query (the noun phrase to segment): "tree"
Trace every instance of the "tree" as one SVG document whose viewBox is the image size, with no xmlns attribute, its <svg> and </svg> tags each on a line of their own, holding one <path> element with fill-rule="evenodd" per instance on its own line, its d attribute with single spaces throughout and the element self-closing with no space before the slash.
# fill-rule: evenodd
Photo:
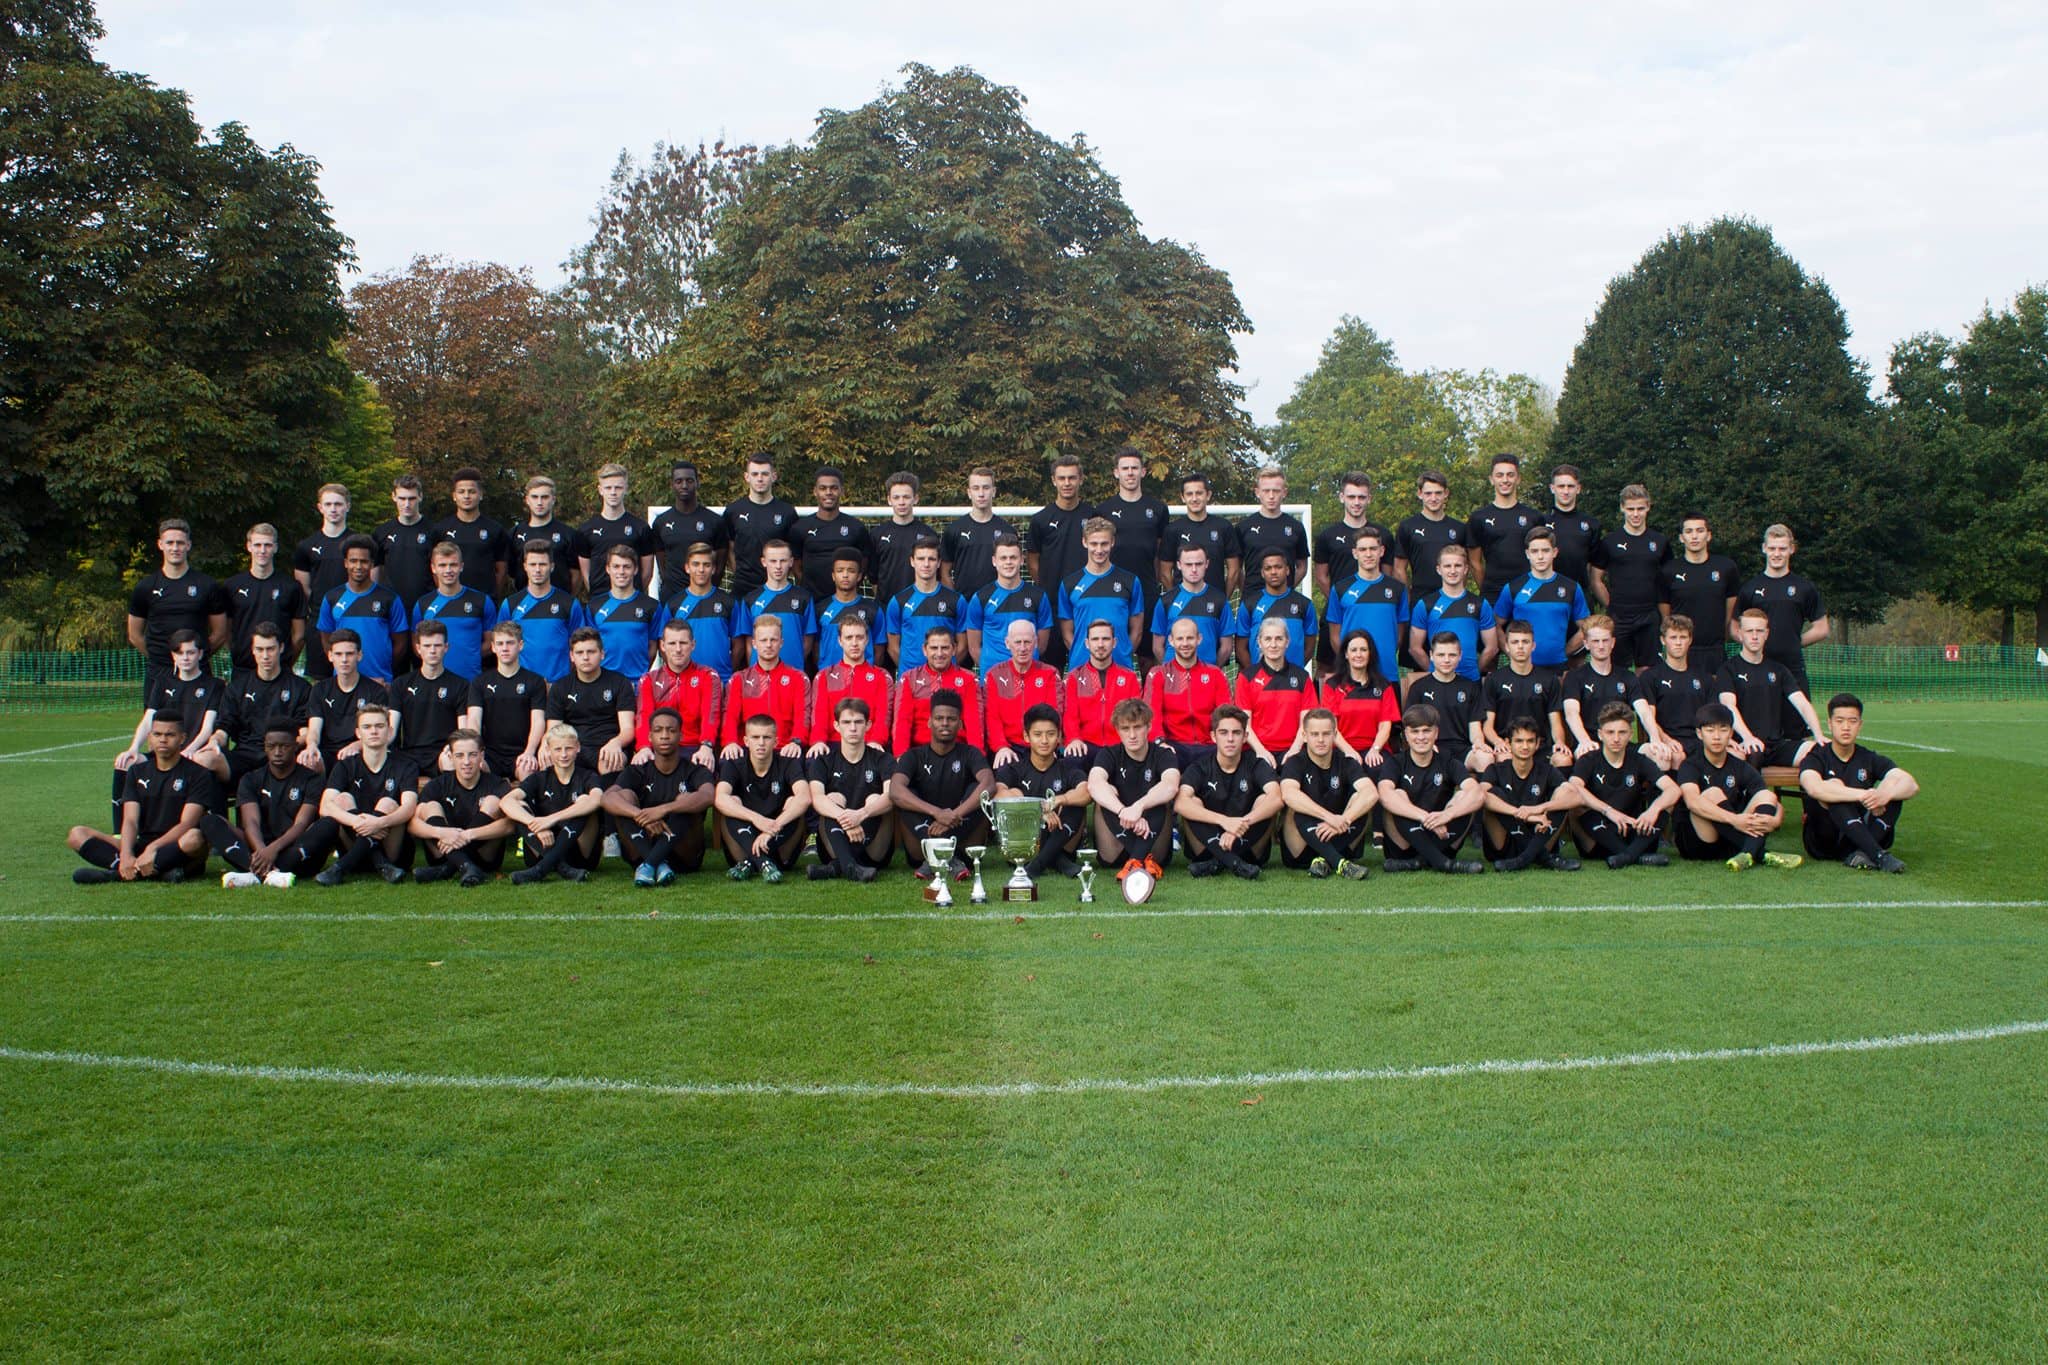
<svg viewBox="0 0 2048 1365">
<path fill-rule="evenodd" d="M 1935 333 L 1915 336 L 1894 347 L 1888 372 L 1889 426 L 1894 439 L 1928 474 L 1930 515 L 1924 570 L 1931 585 L 1948 600 L 2002 612 L 2004 643 L 2011 645 L 2014 608 L 2031 609 L 2035 616 L 2035 648 L 2048 647 L 2048 290 L 2036 286 L 2022 292 L 2008 309 L 1981 313 L 1959 345 Z"/>
<path fill-rule="evenodd" d="M 1253 436 L 1239 386 L 1225 376 L 1237 361 L 1232 335 L 1250 327 L 1226 276 L 1185 246 L 1146 237 L 1084 139 L 1057 143 L 1028 124 L 1020 95 L 963 68 L 943 74 L 913 64 L 901 87 L 852 112 L 825 111 L 808 143 L 772 149 L 747 171 L 737 197 L 715 216 L 712 252 L 698 264 L 704 300 L 685 315 L 678 340 L 646 365 L 620 371 L 603 396 L 604 439 L 642 463 L 674 450 L 723 457 L 762 448 L 845 467 L 856 497 L 878 497 L 884 474 L 905 466 L 928 478 L 939 497 L 958 494 L 970 465 L 996 467 L 1008 494 L 1028 498 L 1044 488 L 1050 454 L 1065 450 L 1098 460 L 1128 440 L 1147 452 L 1158 477 L 1193 459 L 1242 461 Z"/>
<path fill-rule="evenodd" d="M 1497 452 L 1510 450 L 1530 458 L 1543 449 L 1554 407 L 1541 383 L 1525 375 L 1447 370 L 1408 374 L 1401 371 L 1394 346 L 1366 323 L 1347 314 L 1324 346 L 1318 363 L 1279 410 L 1267 440 L 1289 477 L 1291 491 L 1319 503 L 1320 515 L 1335 515 L 1342 474 L 1355 469 L 1369 473 L 1381 492 L 1376 514 L 1385 520 L 1412 499 L 1417 477 L 1425 470 L 1440 470 L 1449 480 L 1454 516 L 1492 496 L 1485 479 L 1487 461 Z"/>
<path fill-rule="evenodd" d="M 1821 587 L 1832 615 L 1874 621 L 1910 575 L 1916 526 L 1909 495 L 1913 472 L 1879 436 L 1865 371 L 1846 351 L 1847 321 L 1831 291 L 1781 251 L 1766 228 L 1747 220 L 1723 219 L 1670 234 L 1613 283 L 1575 352 L 1565 379 L 1549 450 L 1553 463 L 1576 463 L 1585 474 L 1590 508 L 1612 509 L 1622 485 L 1643 482 L 1655 501 L 1654 523 L 1675 529 L 1676 517 L 1697 510 L 1711 519 L 1719 546 L 1746 566 L 1755 565 L 1763 528 L 1778 521 L 1791 525 L 1803 548 L 1798 567 Z"/>
<path fill-rule="evenodd" d="M 353 328 L 347 354 L 390 413 L 395 454 L 426 481 L 431 497 L 447 487 L 454 470 L 470 464 L 486 471 L 489 505 L 498 516 L 517 516 L 523 475 L 544 470 L 563 481 L 565 494 L 577 491 L 588 456 L 561 408 L 580 414 L 581 396 L 565 400 L 553 381 L 564 348 L 556 309 L 526 271 L 490 263 L 452 263 L 442 257 L 420 256 L 403 271 L 382 273 L 358 285 L 348 297 Z"/>
<path fill-rule="evenodd" d="M 722 141 L 708 148 L 701 143 L 693 150 L 658 142 L 644 167 L 622 151 L 594 218 L 594 235 L 563 264 L 569 277 L 559 294 L 580 343 L 611 362 L 647 360 L 679 337 L 684 317 L 700 298 L 697 270 L 711 248 L 711 226 L 718 210 L 731 198 L 759 150 L 750 145 L 728 148 Z"/>
<path fill-rule="evenodd" d="M 90 558 L 123 563 L 153 542 L 155 521 L 174 514 L 192 521 L 202 555 L 233 554 L 248 523 L 302 505 L 311 488 L 318 446 L 339 416 L 348 373 L 335 348 L 346 324 L 337 281 L 350 253 L 317 187 L 318 164 L 287 146 L 265 153 L 233 122 L 204 137 L 180 93 L 105 67 L 91 56 L 102 30 L 86 3 L 31 0 L 0 16 L 0 572 Z M 197 490 L 234 488 L 235 498 L 196 498 Z"/>
</svg>

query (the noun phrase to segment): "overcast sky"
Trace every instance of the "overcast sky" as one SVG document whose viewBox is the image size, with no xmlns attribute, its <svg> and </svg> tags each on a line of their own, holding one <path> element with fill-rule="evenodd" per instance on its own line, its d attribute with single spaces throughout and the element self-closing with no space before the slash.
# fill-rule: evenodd
<svg viewBox="0 0 2048 1365">
<path fill-rule="evenodd" d="M 557 283 L 622 147 L 642 156 L 655 140 L 784 142 L 808 137 L 817 111 L 871 100 L 907 61 L 969 66 L 1024 93 L 1034 125 L 1059 139 L 1083 132 L 1151 235 L 1184 241 L 1229 273 L 1257 331 L 1239 342 L 1251 411 L 1269 421 L 1344 312 L 1361 316 L 1395 343 L 1404 366 L 1523 370 L 1556 387 L 1606 284 L 1673 226 L 1741 213 L 1771 226 L 1783 247 L 1836 290 L 1853 328 L 1852 348 L 1880 375 L 1891 343 L 1918 330 L 1956 331 L 1980 309 L 2048 277 L 2048 41 L 2037 4 L 1581 4 L 1577 5 L 1093 4 L 525 4 L 100 0 L 104 61 L 187 91 L 203 123 L 240 119 L 266 147 L 287 141 L 323 162 L 325 191 L 367 274 L 399 268 L 416 252 L 529 266 L 542 284 Z"/>
</svg>

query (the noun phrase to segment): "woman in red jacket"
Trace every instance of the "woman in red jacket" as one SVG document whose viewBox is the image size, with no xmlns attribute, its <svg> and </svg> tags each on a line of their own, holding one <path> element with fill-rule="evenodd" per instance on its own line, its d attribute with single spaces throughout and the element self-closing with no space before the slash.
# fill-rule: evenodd
<svg viewBox="0 0 2048 1365">
<path fill-rule="evenodd" d="M 1338 667 L 1321 683 L 1321 703 L 1338 717 L 1338 747 L 1358 758 L 1369 768 L 1376 768 L 1384 761 L 1393 731 L 1401 719 L 1399 687 L 1383 674 L 1372 635 L 1363 630 L 1353 630 L 1343 638 Z"/>
<path fill-rule="evenodd" d="M 1240 672 L 1235 683 L 1235 701 L 1251 715 L 1250 745 L 1258 755 L 1277 767 L 1299 742 L 1301 716 L 1318 705 L 1317 688 L 1306 670 L 1287 661 L 1289 638 L 1286 621 L 1270 615 L 1258 630 L 1258 661 L 1250 669 Z"/>
</svg>

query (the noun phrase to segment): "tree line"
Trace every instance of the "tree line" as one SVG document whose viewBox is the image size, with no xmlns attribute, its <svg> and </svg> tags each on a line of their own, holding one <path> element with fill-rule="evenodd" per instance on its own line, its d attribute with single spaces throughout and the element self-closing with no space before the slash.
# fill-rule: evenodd
<svg viewBox="0 0 2048 1365">
<path fill-rule="evenodd" d="M 934 502 L 958 500 L 969 467 L 996 468 L 1009 501 L 1043 500 L 1052 456 L 1140 449 L 1155 480 L 1207 472 L 1221 500 L 1247 500 L 1254 469 L 1275 462 L 1331 516 L 1342 473 L 1363 468 L 1403 510 L 1422 468 L 1446 474 L 1457 511 L 1485 501 L 1485 464 L 1498 450 L 1580 467 L 1596 510 L 1631 482 L 1650 485 L 1662 514 L 1706 513 L 1725 548 L 1756 544 L 1765 523 L 1791 523 L 1834 612 L 1866 621 L 1912 590 L 2004 614 L 2008 642 L 2025 613 L 2048 635 L 2048 292 L 2032 286 L 1949 335 L 1922 333 L 1894 346 L 1881 390 L 1850 353 L 1839 302 L 1757 223 L 1733 217 L 1673 231 L 1609 285 L 1555 396 L 1526 374 L 1403 370 L 1391 342 L 1348 315 L 1268 428 L 1253 422 L 1236 378 L 1236 340 L 1253 326 L 1225 273 L 1184 243 L 1145 233 L 1086 139 L 1055 140 L 1029 123 L 1023 95 L 968 71 L 906 66 L 899 83 L 859 109 L 822 111 L 809 139 L 781 147 L 656 144 L 644 160 L 623 152 L 557 288 L 543 289 L 526 269 L 426 255 L 342 290 L 355 260 L 303 151 L 258 148 L 238 124 L 200 129 L 183 94 L 96 60 L 101 28 L 88 0 L 24 0 L 0 24 L 0 646 L 85 647 L 112 636 L 124 580 L 143 570 L 159 516 L 187 517 L 209 565 L 228 567 L 252 521 L 302 526 L 318 484 L 340 480 L 372 500 L 404 469 L 441 488 L 460 466 L 483 467 L 507 517 L 525 474 L 553 473 L 575 504 L 600 464 L 623 461 L 652 489 L 678 453 L 704 464 L 709 502 L 738 492 L 738 456 L 753 449 L 844 469 L 850 501 L 879 502 L 887 473 L 917 472 Z"/>
</svg>

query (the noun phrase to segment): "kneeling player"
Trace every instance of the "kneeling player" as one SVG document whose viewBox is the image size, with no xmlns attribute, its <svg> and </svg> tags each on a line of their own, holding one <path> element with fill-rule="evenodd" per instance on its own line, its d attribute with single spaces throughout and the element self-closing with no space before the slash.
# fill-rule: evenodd
<svg viewBox="0 0 2048 1365">
<path fill-rule="evenodd" d="M 1827 716 L 1828 742 L 1810 749 L 1801 764 L 1800 783 L 1806 798 L 1802 832 L 1805 850 L 1815 858 L 1838 859 L 1850 868 L 1903 874 L 1907 866 L 1891 852 L 1902 804 L 1919 793 L 1918 781 L 1888 758 L 1858 746 L 1863 706 L 1856 696 L 1844 692 L 1829 699 Z"/>
<path fill-rule="evenodd" d="M 487 767 L 481 735 L 473 729 L 457 728 L 445 744 L 451 765 L 448 771 L 435 773 L 422 792 L 409 829 L 425 850 L 425 865 L 414 873 L 415 881 L 431 883 L 455 875 L 464 888 L 479 886 L 502 867 L 513 825 L 501 806 L 511 784 Z"/>
<path fill-rule="evenodd" d="M 714 798 L 714 831 L 731 867 L 728 875 L 737 882 L 759 873 L 765 882 L 780 882 L 800 857 L 805 839 L 808 789 L 801 757 L 780 751 L 776 718 L 764 712 L 746 717 L 740 731 L 744 745 L 741 756 L 720 761 Z M 757 631 L 756 644 L 765 637 Z M 779 622 L 774 636 L 779 641 Z"/>
<path fill-rule="evenodd" d="M 1270 763 L 1248 750 L 1249 713 L 1234 705 L 1217 706 L 1210 719 L 1211 750 L 1190 762 L 1181 774 L 1181 787 L 1175 807 L 1192 877 L 1206 877 L 1226 868 L 1243 879 L 1256 879 L 1268 857 L 1273 840 L 1273 818 L 1284 807 L 1279 777 Z"/>
<path fill-rule="evenodd" d="M 203 872 L 208 844 L 199 822 L 213 803 L 214 781 L 209 770 L 181 754 L 188 740 L 184 720 L 175 713 L 160 711 L 152 718 L 147 736 L 148 760 L 129 765 L 123 774 L 120 832 L 111 835 L 82 825 L 71 828 L 66 842 L 91 866 L 74 871 L 74 882 L 88 884 L 156 879 L 175 884 Z"/>
<path fill-rule="evenodd" d="M 1363 859 L 1370 831 L 1369 813 L 1378 800 L 1378 789 L 1361 760 L 1337 747 L 1337 718 L 1329 709 L 1316 707 L 1302 717 L 1302 747 L 1281 764 L 1279 790 L 1288 812 L 1281 823 L 1282 863 L 1289 868 L 1305 868 L 1312 877 L 1323 878 L 1334 873 L 1358 881 L 1369 875 Z"/>
<path fill-rule="evenodd" d="M 1171 746 L 1151 739 L 1153 712 L 1148 703 L 1134 699 L 1120 703 L 1111 715 L 1120 743 L 1099 749 L 1091 763 L 1088 788 L 1095 805 L 1094 831 L 1103 866 L 1118 866 L 1120 880 L 1141 868 L 1156 880 L 1171 857 L 1173 806 L 1180 792 L 1180 760 Z"/>
<path fill-rule="evenodd" d="M 1756 769 L 1733 753 L 1734 718 L 1730 709 L 1716 701 L 1699 708 L 1694 720 L 1701 751 L 1681 765 L 1676 775 L 1687 809 L 1673 822 L 1674 841 L 1685 859 L 1700 861 L 1723 859 L 1732 870 L 1747 869 L 1759 861 L 1770 867 L 1795 868 L 1803 862 L 1802 856 L 1765 851 L 1765 839 L 1782 824 L 1783 809 Z"/>
<path fill-rule="evenodd" d="M 418 770 L 409 760 L 391 750 L 392 727 L 391 712 L 382 704 L 365 705 L 354 717 L 354 752 L 330 765 L 321 804 L 321 815 L 336 822 L 343 851 L 339 859 L 314 878 L 319 885 L 333 887 L 368 865 L 389 884 L 403 881 L 414 851 L 408 828 L 418 800 Z"/>
<path fill-rule="evenodd" d="M 1680 788 L 1649 754 L 1653 746 L 1631 747 L 1635 713 L 1625 703 L 1608 702 L 1598 713 L 1596 733 L 1601 747 L 1575 761 L 1571 778 L 1581 809 L 1571 818 L 1574 837 L 1582 856 L 1602 855 L 1611 869 L 1620 869 L 1636 863 L 1646 866 L 1668 866 L 1669 859 L 1657 851 L 1663 816 L 1680 802 Z"/>
<path fill-rule="evenodd" d="M 894 825 L 889 790 L 895 765 L 885 750 L 867 743 L 873 712 L 867 700 L 846 696 L 838 701 L 833 714 L 839 741 L 808 761 L 809 800 L 817 816 L 821 859 L 808 874 L 813 881 L 844 876 L 856 882 L 872 882 L 891 856 Z"/>
<path fill-rule="evenodd" d="M 514 885 L 534 884 L 556 874 L 572 883 L 586 880 L 599 863 L 602 783 L 597 775 L 582 759 L 582 744 L 573 725 L 558 721 L 549 724 L 542 746 L 548 762 L 506 793 L 500 809 L 516 825 L 526 830 L 520 847 L 526 866 L 510 876 Z"/>
<path fill-rule="evenodd" d="M 714 796 L 713 775 L 684 750 L 682 718 L 676 709 L 662 705 L 647 719 L 647 753 L 628 765 L 603 798 L 603 808 L 612 818 L 623 858 L 634 867 L 635 886 L 668 885 L 679 873 L 699 871 L 706 851 L 704 818 Z"/>
<path fill-rule="evenodd" d="M 237 787 L 236 812 L 239 829 L 217 814 L 207 814 L 201 826 L 212 848 L 231 868 L 222 878 L 223 887 L 244 888 L 260 884 L 288 889 L 298 876 L 316 874 L 324 867 L 339 834 L 337 822 L 320 815 L 323 780 L 299 765 L 298 725 L 286 717 L 269 723 L 261 739 L 265 765 L 245 775 Z"/>
<path fill-rule="evenodd" d="M 1384 868 L 1388 873 L 1413 871 L 1423 866 L 1446 873 L 1473 874 L 1485 871 L 1485 863 L 1455 857 L 1472 830 L 1484 801 L 1486 786 L 1468 766 L 1439 748 L 1440 717 L 1433 705 L 1412 703 L 1402 715 L 1406 749 L 1383 767 L 1378 783 L 1383 830 L 1386 838 Z"/>
<path fill-rule="evenodd" d="M 910 748 L 899 760 L 890 787 L 890 797 L 898 813 L 898 836 L 914 872 L 920 879 L 934 873 L 924 865 L 923 841 L 929 837 L 953 836 L 957 850 L 989 842 L 989 824 L 979 805 L 982 796 L 993 789 L 993 773 L 980 749 L 958 742 L 964 715 L 962 695 L 946 687 L 932 693 L 925 705 L 928 742 Z M 972 875 L 957 851 L 948 868 L 958 881 Z"/>
<path fill-rule="evenodd" d="M 1568 783 L 1569 771 L 1539 758 L 1545 736 L 1535 717 L 1522 715 L 1509 722 L 1507 736 L 1509 757 L 1491 766 L 1485 777 L 1487 787 L 1481 823 L 1483 850 L 1497 872 L 1516 872 L 1539 862 L 1556 871 L 1578 871 L 1579 861 L 1558 854 L 1557 847 L 1565 829 L 1564 813 L 1579 805 L 1577 790 Z"/>
<path fill-rule="evenodd" d="M 1025 871 L 1036 878 L 1050 872 L 1073 877 L 1082 869 L 1073 857 L 1087 833 L 1086 813 L 1089 802 L 1086 765 L 1062 749 L 1063 733 L 1059 712 L 1052 705 L 1041 703 L 1028 708 L 1021 719 L 1025 745 L 1021 756 L 995 769 L 995 796 L 1008 798 L 1027 797 L 1040 799 L 1044 806 L 1037 849 Z"/>
</svg>

